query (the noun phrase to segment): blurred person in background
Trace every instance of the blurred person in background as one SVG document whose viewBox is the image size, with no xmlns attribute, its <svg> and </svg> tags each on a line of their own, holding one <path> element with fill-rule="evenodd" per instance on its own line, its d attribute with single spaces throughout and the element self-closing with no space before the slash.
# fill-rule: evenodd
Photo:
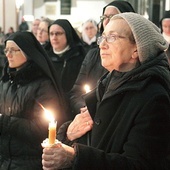
<svg viewBox="0 0 170 170">
<path fill-rule="evenodd" d="M 5 35 L 2 29 L 2 27 L 0 27 L 0 45 L 4 45 Z"/>
<path fill-rule="evenodd" d="M 5 38 L 6 38 L 3 29 L 2 31 L 2 27 L 0 27 L 0 78 L 2 75 L 2 70 L 4 66 L 5 61 L 6 63 L 6 58 L 4 54 L 4 49 L 5 45 L 4 44 Z"/>
<path fill-rule="evenodd" d="M 3 49 L 4 51 L 4 44 L 5 38 L 6 38 L 4 33 L 2 29 L 2 27 L 0 27 L 0 55 L 3 55 L 4 54 Z"/>
<path fill-rule="evenodd" d="M 49 27 L 49 34 L 50 42 L 52 47 L 48 53 L 48 54 L 52 61 L 56 69 L 57 73 L 58 81 L 63 89 L 65 93 L 66 98 L 68 98 L 68 104 L 69 102 L 69 97 L 68 95 L 74 84 L 80 69 L 80 68 L 85 56 L 85 51 L 81 40 L 69 21 L 65 19 L 58 19 L 52 23 Z M 68 113 L 69 115 L 72 113 Z"/>
<path fill-rule="evenodd" d="M 82 32 L 81 37 L 83 41 L 83 45 L 85 49 L 86 53 L 91 49 L 95 47 L 97 47 L 97 37 L 98 31 L 97 22 L 93 19 L 89 19 L 83 23 L 82 28 Z"/>
<path fill-rule="evenodd" d="M 39 24 L 37 31 L 37 35 L 36 37 L 37 39 L 45 50 L 47 51 L 49 50 L 51 46 L 49 42 L 49 38 L 48 29 L 49 26 L 52 22 L 53 21 L 48 18 L 43 18 Z"/>
<path fill-rule="evenodd" d="M 34 35 L 36 37 L 37 36 L 37 32 L 39 25 L 41 21 L 41 20 L 37 18 L 38 19 L 36 19 L 32 22 L 32 26 L 31 31 Z"/>
<path fill-rule="evenodd" d="M 162 34 L 166 41 L 170 44 L 170 11 L 165 11 L 163 17 L 160 21 L 160 27 Z M 167 53 L 169 64 L 170 62 L 170 45 L 167 51 L 166 49 L 166 55 Z"/>
<path fill-rule="evenodd" d="M 29 29 L 29 27 L 27 21 L 26 22 L 23 16 L 22 19 L 18 29 L 20 31 L 28 31 Z"/>
<path fill-rule="evenodd" d="M 15 32 L 13 27 L 9 27 L 8 31 L 5 35 L 5 39 L 6 39 L 12 34 Z"/>
</svg>

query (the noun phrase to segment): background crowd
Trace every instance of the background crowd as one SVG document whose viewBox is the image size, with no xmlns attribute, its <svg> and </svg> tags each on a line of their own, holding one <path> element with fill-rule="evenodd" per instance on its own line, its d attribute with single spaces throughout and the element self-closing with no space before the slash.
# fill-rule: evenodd
<svg viewBox="0 0 170 170">
<path fill-rule="evenodd" d="M 51 19 L 44 17 L 35 19 L 30 29 L 23 17 L 17 31 L 10 27 L 6 34 L 0 27 L 0 63 L 1 70 L 0 93 L 0 170 L 24 170 L 31 169 L 35 170 L 62 169 L 98 169 L 133 170 L 137 169 L 148 170 L 166 170 L 170 168 L 169 152 L 170 140 L 170 57 L 170 11 L 166 11 L 158 27 L 146 18 L 136 13 L 131 4 L 125 1 L 113 1 L 104 6 L 98 24 L 92 17 L 83 22 L 80 30 L 73 27 L 69 20 L 62 18 Z M 62 142 L 50 147 L 42 148 L 41 143 L 48 135 L 48 123 L 42 119 L 42 113 L 43 107 L 52 109 L 58 122 L 58 129 L 57 138 Z M 85 92 L 84 85 L 89 85 L 90 92 Z"/>
</svg>

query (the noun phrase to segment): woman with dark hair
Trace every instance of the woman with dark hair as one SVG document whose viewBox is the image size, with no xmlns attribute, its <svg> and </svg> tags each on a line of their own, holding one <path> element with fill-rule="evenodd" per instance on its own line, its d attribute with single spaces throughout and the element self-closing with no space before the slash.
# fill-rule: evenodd
<svg viewBox="0 0 170 170">
<path fill-rule="evenodd" d="M 8 31 L 5 35 L 5 39 L 6 39 L 12 34 L 15 32 L 13 27 L 9 27 Z"/>
<path fill-rule="evenodd" d="M 50 51 L 48 52 L 49 56 L 52 60 L 57 72 L 58 81 L 63 89 L 65 93 L 66 97 L 67 97 L 69 92 L 73 86 L 74 84 L 80 69 L 83 60 L 85 56 L 85 51 L 83 47 L 82 42 L 75 30 L 69 21 L 65 19 L 59 19 L 55 21 L 49 26 L 49 32 L 50 42 L 52 47 Z"/>
<path fill-rule="evenodd" d="M 7 58 L 7 62 L 3 71 L 4 71 L 0 83 L 0 155 L 0 170 L 24 170 L 28 169 L 37 170 L 42 170 L 41 157 L 42 152 L 41 143 L 47 137 L 48 131 L 48 122 L 45 118 L 43 108 L 51 110 L 59 126 L 67 120 L 65 115 L 64 106 L 65 101 L 62 93 L 57 81 L 55 70 L 51 61 L 42 47 L 31 32 L 17 32 L 9 36 L 5 43 L 5 48 L 4 52 Z"/>
</svg>

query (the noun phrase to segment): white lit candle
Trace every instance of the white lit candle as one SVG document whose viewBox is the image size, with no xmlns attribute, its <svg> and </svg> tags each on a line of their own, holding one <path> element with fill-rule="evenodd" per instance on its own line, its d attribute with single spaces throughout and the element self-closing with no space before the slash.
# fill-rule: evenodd
<svg viewBox="0 0 170 170">
<path fill-rule="evenodd" d="M 87 93 L 91 91 L 90 88 L 90 86 L 86 84 L 87 85 L 84 85 L 85 92 Z"/>
</svg>

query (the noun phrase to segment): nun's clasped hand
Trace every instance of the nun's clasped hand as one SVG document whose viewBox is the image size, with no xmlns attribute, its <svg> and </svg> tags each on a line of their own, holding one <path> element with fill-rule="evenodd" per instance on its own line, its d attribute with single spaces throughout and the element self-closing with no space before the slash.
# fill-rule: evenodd
<svg viewBox="0 0 170 170">
<path fill-rule="evenodd" d="M 51 147 L 46 147 L 43 149 L 42 160 L 43 170 L 55 170 L 59 169 L 68 168 L 72 166 L 72 162 L 73 162 L 75 156 L 75 152 L 73 148 L 61 143 L 59 144 L 57 144 Z"/>
<path fill-rule="evenodd" d="M 83 109 L 81 109 L 81 113 L 76 115 L 76 116 L 72 122 L 69 126 L 67 130 L 67 138 L 71 141 L 75 140 L 75 139 L 79 138 L 85 134 L 92 129 L 93 125 L 93 121 L 86 107 Z"/>
</svg>

